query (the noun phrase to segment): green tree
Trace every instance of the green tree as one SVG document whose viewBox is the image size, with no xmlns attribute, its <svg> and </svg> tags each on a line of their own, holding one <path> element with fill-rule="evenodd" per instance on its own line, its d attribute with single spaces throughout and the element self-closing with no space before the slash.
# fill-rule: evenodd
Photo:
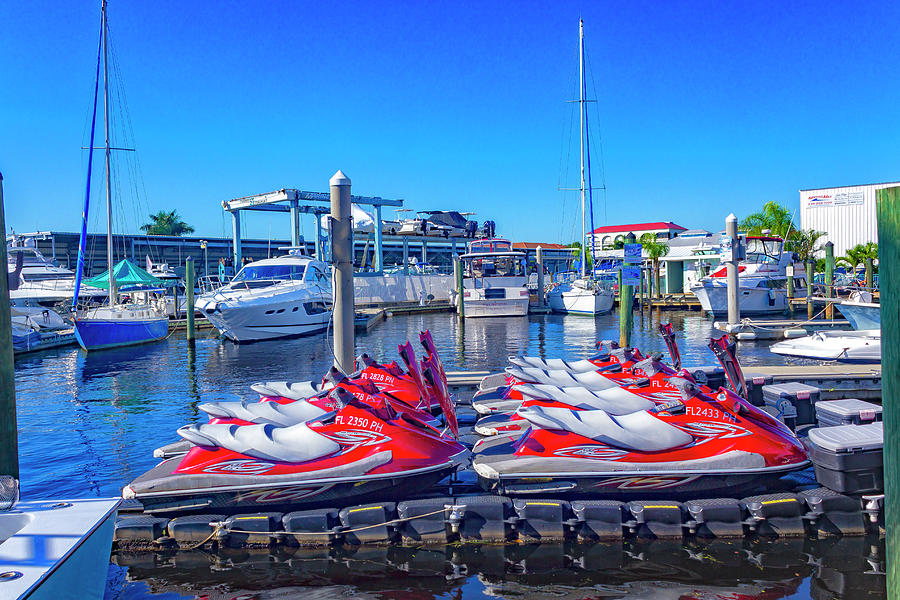
<svg viewBox="0 0 900 600">
<path fill-rule="evenodd" d="M 159 235 L 180 236 L 194 232 L 194 228 L 183 221 L 178 215 L 176 209 L 168 212 L 164 211 L 160 211 L 149 216 L 150 222 L 141 226 L 140 229 L 149 235 Z"/>
<path fill-rule="evenodd" d="M 764 204 L 762 211 L 750 214 L 744 220 L 740 222 L 740 229 L 749 235 L 754 236 L 762 235 L 763 230 L 770 230 L 771 235 L 785 238 L 794 231 L 791 213 L 787 208 L 773 201 L 769 201 Z"/>
<path fill-rule="evenodd" d="M 806 230 L 796 230 L 792 231 L 786 244 L 786 248 L 797 254 L 799 260 L 804 262 L 814 258 L 815 253 L 820 249 L 820 241 L 826 234 L 822 232 L 811 229 Z"/>
<path fill-rule="evenodd" d="M 648 232 L 642 235 L 640 239 L 641 244 L 648 257 L 651 261 L 654 274 L 654 297 L 659 298 L 660 294 L 660 282 L 659 259 L 664 256 L 668 255 L 670 248 L 666 242 L 658 240 L 656 234 Z"/>
<path fill-rule="evenodd" d="M 858 244 L 847 250 L 844 256 L 837 259 L 836 263 L 845 265 L 850 273 L 855 275 L 856 271 L 859 266 L 864 266 L 868 258 L 877 259 L 877 244 L 870 242 L 866 244 Z"/>
</svg>

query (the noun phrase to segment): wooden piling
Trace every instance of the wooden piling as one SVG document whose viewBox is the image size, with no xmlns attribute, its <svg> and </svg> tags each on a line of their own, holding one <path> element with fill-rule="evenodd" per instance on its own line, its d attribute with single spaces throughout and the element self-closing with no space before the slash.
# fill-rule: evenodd
<svg viewBox="0 0 900 600">
<path fill-rule="evenodd" d="M 186 291 L 186 314 L 187 340 L 189 347 L 195 344 L 194 296 L 195 280 L 195 268 L 193 258 L 189 256 L 186 260 L 186 273 L 185 277 Z M 176 313 L 177 311 L 177 297 L 176 299 Z"/>
<path fill-rule="evenodd" d="M 807 260 L 806 265 L 807 300 L 807 319 L 810 320 L 814 317 L 814 305 L 812 300 L 813 294 L 814 264 L 813 260 Z"/>
<path fill-rule="evenodd" d="M 544 285 L 544 270 L 543 251 L 541 246 L 536 247 L 537 288 L 537 304 L 539 308 L 543 308 L 545 304 Z"/>
<path fill-rule="evenodd" d="M 634 289 L 634 285 L 624 285 L 624 280 L 622 271 L 620 269 L 619 276 L 620 287 L 619 290 L 619 314 L 620 336 L 619 344 L 623 347 L 629 347 L 633 328 L 633 324 L 634 314 L 633 309 Z M 625 244 L 635 244 L 635 235 L 630 233 L 625 238 Z M 623 262 L 623 268 L 627 265 Z"/>
<path fill-rule="evenodd" d="M 883 458 L 884 465 L 887 598 L 897 598 L 900 594 L 900 388 L 896 385 L 884 385 L 882 391 L 884 441 Z M 900 304 L 897 299 L 900 292 L 900 279 L 886 276 L 880 283 L 881 291 L 882 374 L 883 382 L 900 382 Z M 886 274 L 900 269 L 900 187 L 876 190 L 879 250 L 879 268 Z"/>
<path fill-rule="evenodd" d="M 464 289 L 463 285 L 464 275 L 463 271 L 464 269 L 462 261 L 458 257 L 454 257 L 456 280 L 457 302 L 457 312 L 461 320 L 465 318 L 465 312 Z"/>
<path fill-rule="evenodd" d="M 865 285 L 868 292 L 874 292 L 874 270 L 873 259 L 870 257 L 865 260 Z"/>
<path fill-rule="evenodd" d="M 834 284 L 834 269 L 835 265 L 834 252 L 834 244 L 828 241 L 825 245 L 825 274 L 826 298 L 830 299 L 835 297 Z M 834 314 L 834 303 L 829 301 L 826 304 L 825 318 L 829 319 L 833 319 Z"/>
<path fill-rule="evenodd" d="M 10 475 L 18 479 L 19 475 L 17 436 L 17 423 L 15 389 L 15 379 L 8 278 L 5 271 L 0 279 L 0 475 Z M 3 178 L 0 172 L 0 231 L 6 232 L 2 184 Z M 0 264 L 7 265 L 7 252 L 5 242 L 0 250 Z"/>
</svg>

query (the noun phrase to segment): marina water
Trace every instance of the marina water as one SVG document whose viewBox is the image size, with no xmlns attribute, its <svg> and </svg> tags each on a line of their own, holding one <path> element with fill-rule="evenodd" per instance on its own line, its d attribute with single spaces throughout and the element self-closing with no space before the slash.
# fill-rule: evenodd
<svg viewBox="0 0 900 600">
<path fill-rule="evenodd" d="M 372 598 L 504 597 L 553 598 L 883 598 L 883 543 L 859 540 L 784 540 L 768 543 L 718 541 L 701 547 L 658 541 L 646 544 L 443 547 L 422 549 L 388 548 L 254 551 L 117 554 L 110 566 L 107 598 L 325 598 L 345 596 Z M 195 350 L 189 351 L 182 329 L 160 343 L 86 354 L 72 347 L 20 357 L 15 363 L 23 498 L 118 496 L 123 485 L 156 464 L 152 450 L 176 439 L 175 428 L 207 419 L 196 407 L 205 402 L 259 399 L 248 387 L 258 381 L 319 380 L 332 361 L 331 340 L 325 335 L 240 345 L 218 339 L 214 330 L 200 331 Z M 367 333 L 356 333 L 357 350 L 387 361 L 397 358 L 396 346 L 429 328 L 448 370 L 501 370 L 510 355 L 583 358 L 592 354 L 595 340 L 618 338 L 618 317 L 543 316 L 470 319 L 461 324 L 451 312 L 391 317 Z M 685 367 L 711 365 L 715 359 L 705 345 L 713 331 L 712 320 L 694 312 L 645 313 L 642 320 L 636 313 L 633 345 L 647 352 L 666 352 L 656 328 L 661 319 L 674 323 Z M 769 353 L 766 341 L 740 345 L 738 355 L 744 364 L 804 364 L 803 359 L 785 359 Z"/>
</svg>

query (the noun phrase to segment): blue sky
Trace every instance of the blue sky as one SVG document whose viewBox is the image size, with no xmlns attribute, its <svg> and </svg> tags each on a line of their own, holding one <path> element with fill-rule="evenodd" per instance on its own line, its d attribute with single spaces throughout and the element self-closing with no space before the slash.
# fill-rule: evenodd
<svg viewBox="0 0 900 600">
<path fill-rule="evenodd" d="M 135 231 L 148 212 L 175 208 L 204 236 L 231 232 L 220 206 L 221 200 L 288 187 L 325 191 L 329 177 L 340 167 L 353 179 L 353 193 L 405 199 L 409 208 L 477 211 L 476 219 L 494 218 L 500 233 L 521 241 L 570 241 L 577 238 L 577 193 L 557 190 L 577 185 L 577 124 L 569 144 L 576 76 L 578 17 L 584 16 L 589 67 L 592 137 L 602 136 L 603 165 L 595 154 L 594 183 L 605 180 L 607 191 L 596 196 L 595 225 L 672 219 L 683 226 L 720 229 L 729 211 L 743 216 L 772 199 L 797 209 L 799 188 L 900 180 L 897 46 L 898 3 L 564 2 L 235 2 L 110 0 L 110 29 L 125 88 L 142 178 L 136 196 L 125 193 L 116 230 Z M 0 4 L 0 168 L 3 172 L 7 225 L 19 231 L 78 229 L 99 18 L 99 2 L 36 2 Z M 246 218 L 247 235 L 287 237 L 288 217 L 254 213 Z M 89 228 L 105 229 L 98 201 Z M 305 234 L 312 235 L 312 218 L 304 218 Z"/>
</svg>

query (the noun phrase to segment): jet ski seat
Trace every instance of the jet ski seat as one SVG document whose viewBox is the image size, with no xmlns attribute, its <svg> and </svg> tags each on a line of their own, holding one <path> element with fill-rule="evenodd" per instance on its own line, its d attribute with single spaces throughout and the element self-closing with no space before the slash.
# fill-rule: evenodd
<svg viewBox="0 0 900 600">
<path fill-rule="evenodd" d="M 288 427 L 280 427 L 270 424 L 248 425 L 211 424 L 183 426 L 176 431 L 180 436 L 197 445 L 208 447 L 218 447 L 263 460 L 293 463 L 300 463 L 323 457 L 338 451 L 341 447 L 337 443 L 313 431 L 304 422 Z"/>
<path fill-rule="evenodd" d="M 600 391 L 592 391 L 578 386 L 560 387 L 544 384 L 520 384 L 516 388 L 522 395 L 530 398 L 554 400 L 580 409 L 597 410 L 603 410 L 612 415 L 622 415 L 644 410 L 650 410 L 656 406 L 655 402 L 623 388 L 618 387 Z"/>
<path fill-rule="evenodd" d="M 327 411 L 304 400 L 298 400 L 285 404 L 280 404 L 276 402 L 259 402 L 255 403 L 235 402 L 205 403 L 198 408 L 212 417 L 225 419 L 230 418 L 240 419 L 256 424 L 271 424 L 284 427 L 295 425 L 323 415 Z"/>
<path fill-rule="evenodd" d="M 691 435 L 655 417 L 646 411 L 642 411 L 614 417 L 602 410 L 576 411 L 555 407 L 530 406 L 520 408 L 516 413 L 541 428 L 568 431 L 599 442 L 622 448 L 644 452 L 653 452 L 667 450 L 685 445 L 694 439 Z"/>
<path fill-rule="evenodd" d="M 561 370 L 576 373 L 594 371 L 599 369 L 598 365 L 588 360 L 583 360 L 569 361 L 559 358 L 544 359 L 537 357 L 520 356 L 516 357 L 511 356 L 508 361 L 516 366 L 523 367 L 528 367 L 549 370 Z"/>
<path fill-rule="evenodd" d="M 333 387 L 333 384 L 327 383 L 324 385 L 310 381 L 289 383 L 284 381 L 278 382 L 270 382 L 256 383 L 250 386 L 252 390 L 263 396 L 272 397 L 282 397 L 295 400 L 302 400 L 307 399 Z"/>
<path fill-rule="evenodd" d="M 546 370 L 528 367 L 508 367 L 504 370 L 512 376 L 521 381 L 554 385 L 559 387 L 572 386 L 578 386 L 593 390 L 603 390 L 618 387 L 618 384 L 596 371 L 581 373 L 571 373 L 567 371 L 555 370 Z"/>
</svg>

